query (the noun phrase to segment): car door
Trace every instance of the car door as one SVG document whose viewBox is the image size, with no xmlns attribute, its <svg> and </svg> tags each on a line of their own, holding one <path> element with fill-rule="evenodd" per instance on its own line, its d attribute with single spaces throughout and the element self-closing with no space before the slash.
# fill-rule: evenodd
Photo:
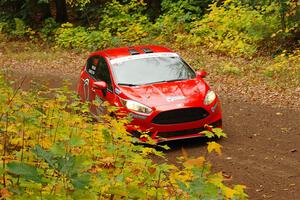
<svg viewBox="0 0 300 200">
<path fill-rule="evenodd" d="M 96 115 L 98 115 L 106 113 L 106 109 L 103 106 L 104 101 L 109 101 L 107 102 L 112 103 L 115 97 L 113 91 L 113 86 L 110 72 L 109 67 L 104 57 L 100 56 L 94 56 L 88 64 L 87 71 L 90 76 L 89 83 L 89 92 L 87 96 L 88 97 L 88 101 L 92 102 L 90 108 L 92 113 Z M 103 81 L 107 84 L 107 88 L 102 90 L 93 88 L 93 83 L 97 81 Z"/>
<path fill-rule="evenodd" d="M 91 95 L 92 85 L 94 81 L 94 77 L 96 73 L 96 68 L 98 64 L 99 60 L 99 56 L 97 55 L 98 56 L 93 56 L 89 58 L 88 59 L 84 68 L 84 69 L 81 74 L 80 81 L 78 88 L 78 93 L 81 98 L 82 101 L 84 102 L 89 101 L 87 102 L 91 101 Z"/>
</svg>

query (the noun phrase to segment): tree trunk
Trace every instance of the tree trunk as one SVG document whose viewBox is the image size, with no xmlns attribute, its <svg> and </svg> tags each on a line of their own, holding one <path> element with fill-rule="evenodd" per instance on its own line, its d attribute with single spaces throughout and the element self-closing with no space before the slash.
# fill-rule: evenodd
<svg viewBox="0 0 300 200">
<path fill-rule="evenodd" d="M 56 8 L 56 21 L 60 23 L 62 23 L 67 22 L 68 18 L 67 11 L 66 0 L 55 0 Z"/>
<path fill-rule="evenodd" d="M 40 6 L 40 8 L 42 15 L 42 19 L 41 19 L 42 21 L 52 16 L 51 14 L 50 5 L 49 3 L 42 3 L 38 6 Z"/>
<path fill-rule="evenodd" d="M 151 21 L 155 21 L 155 19 L 157 19 L 161 13 L 161 4 L 160 0 L 145 0 L 145 4 L 146 2 L 148 7 L 148 12 L 150 15 L 150 19 Z"/>
</svg>

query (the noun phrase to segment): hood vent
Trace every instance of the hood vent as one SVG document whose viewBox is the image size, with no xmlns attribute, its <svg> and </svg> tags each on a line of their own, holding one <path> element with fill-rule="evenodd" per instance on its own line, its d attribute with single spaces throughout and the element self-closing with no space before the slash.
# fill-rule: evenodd
<svg viewBox="0 0 300 200">
<path fill-rule="evenodd" d="M 137 50 L 133 49 L 130 49 L 128 50 L 131 55 L 135 55 L 140 54 Z"/>
<path fill-rule="evenodd" d="M 144 53 L 153 53 L 153 51 L 149 48 L 141 48 Z"/>
</svg>

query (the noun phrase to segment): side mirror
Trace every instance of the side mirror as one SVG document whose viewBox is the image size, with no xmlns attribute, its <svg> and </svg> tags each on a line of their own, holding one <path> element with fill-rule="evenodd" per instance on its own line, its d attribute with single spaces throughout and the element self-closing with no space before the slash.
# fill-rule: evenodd
<svg viewBox="0 0 300 200">
<path fill-rule="evenodd" d="M 200 71 L 197 71 L 196 73 L 197 77 L 204 78 L 208 75 L 206 71 L 204 70 Z"/>
<path fill-rule="evenodd" d="M 107 83 L 103 81 L 96 81 L 98 82 L 94 82 L 92 86 L 94 88 L 92 89 L 98 90 L 96 89 L 101 90 L 108 88 L 107 87 Z"/>
</svg>

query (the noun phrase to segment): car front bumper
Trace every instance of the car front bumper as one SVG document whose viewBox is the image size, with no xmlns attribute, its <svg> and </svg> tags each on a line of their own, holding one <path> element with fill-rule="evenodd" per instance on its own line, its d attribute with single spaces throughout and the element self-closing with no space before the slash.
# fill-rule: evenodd
<svg viewBox="0 0 300 200">
<path fill-rule="evenodd" d="M 184 139 L 190 138 L 201 137 L 205 136 L 201 132 L 205 130 L 205 126 L 208 125 L 219 128 L 222 128 L 222 118 L 221 103 L 217 98 L 216 101 L 209 106 L 202 106 L 207 111 L 209 115 L 202 119 L 194 121 L 181 123 L 171 124 L 159 124 L 153 123 L 153 118 L 161 112 L 165 111 L 170 108 L 168 106 L 162 107 L 157 111 L 146 117 L 136 114 L 130 115 L 133 117 L 133 121 L 127 125 L 127 130 L 135 136 L 139 137 L 143 134 L 149 135 L 155 142 L 159 142 Z M 144 139 L 140 139 L 143 141 Z"/>
</svg>

